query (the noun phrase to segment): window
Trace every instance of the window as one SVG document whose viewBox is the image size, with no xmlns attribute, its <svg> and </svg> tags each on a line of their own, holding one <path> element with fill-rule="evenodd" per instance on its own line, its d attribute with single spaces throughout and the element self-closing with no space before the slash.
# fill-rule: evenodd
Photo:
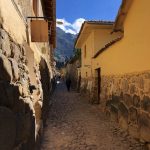
<svg viewBox="0 0 150 150">
<path fill-rule="evenodd" d="M 86 44 L 84 47 L 84 58 L 86 58 Z"/>
<path fill-rule="evenodd" d="M 36 17 L 37 15 L 38 17 L 38 0 L 33 0 L 33 11 Z"/>
</svg>

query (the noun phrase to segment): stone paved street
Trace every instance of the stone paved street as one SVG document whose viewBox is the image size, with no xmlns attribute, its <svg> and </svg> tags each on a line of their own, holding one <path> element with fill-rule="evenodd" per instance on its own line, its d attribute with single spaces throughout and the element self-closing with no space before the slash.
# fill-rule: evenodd
<svg viewBox="0 0 150 150">
<path fill-rule="evenodd" d="M 142 144 L 133 139 L 127 134 L 122 131 L 116 124 L 110 121 L 106 115 L 99 110 L 97 105 L 90 105 L 87 99 L 80 96 L 80 94 L 73 91 L 67 92 L 66 88 L 64 84 L 59 84 L 53 96 L 53 101 L 54 101 L 49 113 L 49 117 L 47 122 L 47 126 L 45 129 L 42 145 L 42 150 L 142 150 L 144 149 Z"/>
</svg>

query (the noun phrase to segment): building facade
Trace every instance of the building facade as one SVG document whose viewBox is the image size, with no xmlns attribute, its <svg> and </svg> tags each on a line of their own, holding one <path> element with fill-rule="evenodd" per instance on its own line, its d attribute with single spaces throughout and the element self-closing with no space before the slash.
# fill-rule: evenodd
<svg viewBox="0 0 150 150">
<path fill-rule="evenodd" d="M 54 69 L 52 65 L 53 63 L 53 48 L 55 48 L 56 17 L 55 6 L 55 0 L 0 0 L 0 93 L 1 91 L 0 98 L 0 149 L 7 150 L 17 149 L 18 150 L 26 149 L 30 150 L 37 149 L 40 138 L 42 134 L 42 129 L 46 122 L 47 113 L 49 108 L 50 98 L 52 87 L 51 81 L 54 75 L 53 71 Z"/>
<path fill-rule="evenodd" d="M 89 42 L 88 41 L 89 36 L 85 37 L 88 44 L 93 40 L 97 41 L 99 49 L 85 64 L 89 65 L 88 63 L 92 62 L 92 69 L 94 74 L 94 69 L 96 74 L 92 75 L 89 72 L 89 77 L 94 77 L 98 78 L 90 84 L 94 84 L 90 87 L 94 87 L 94 91 L 98 92 L 99 101 L 101 107 L 111 115 L 111 118 L 115 119 L 120 125 L 124 129 L 136 138 L 140 139 L 145 142 L 150 142 L 150 138 L 149 134 L 150 130 L 150 119 L 149 115 L 150 95 L 150 69 L 149 62 L 150 64 L 149 54 L 150 54 L 149 50 L 150 34 L 149 23 L 150 11 L 148 7 L 150 3 L 148 0 L 139 1 L 123 0 L 118 13 L 116 20 L 111 28 L 109 35 L 107 35 L 107 38 L 115 36 L 114 38 L 109 40 L 104 45 L 100 43 L 105 39 L 104 34 L 99 34 L 98 42 L 93 36 Z M 82 31 L 81 31 L 78 38 L 76 43 L 76 47 L 82 47 L 82 55 L 84 55 L 84 47 L 78 46 L 80 41 L 84 45 L 80 38 L 82 37 Z M 85 54 L 92 56 L 92 47 L 86 52 L 90 54 Z M 84 69 L 81 68 L 82 79 L 84 77 Z M 82 68 L 84 64 L 84 57 L 82 57 Z M 99 39 L 102 38 L 102 40 Z"/>
<path fill-rule="evenodd" d="M 81 69 L 81 75 L 82 79 L 81 86 L 81 91 L 89 93 L 91 103 L 99 103 L 100 97 L 100 82 L 99 78 L 100 74 L 100 68 L 99 66 L 100 64 L 98 59 L 95 59 L 99 53 L 100 49 L 104 49 L 106 45 L 107 44 L 111 41 L 114 41 L 122 36 L 122 33 L 120 32 L 116 33 L 112 35 L 111 33 L 113 28 L 113 22 L 105 21 L 85 21 L 83 25 L 82 26 L 80 33 L 75 44 L 76 48 L 81 48 Z"/>
</svg>

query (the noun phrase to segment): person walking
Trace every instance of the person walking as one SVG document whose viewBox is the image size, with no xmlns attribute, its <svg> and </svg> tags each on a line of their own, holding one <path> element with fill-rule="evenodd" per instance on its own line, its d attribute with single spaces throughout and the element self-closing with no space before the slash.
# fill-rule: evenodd
<svg viewBox="0 0 150 150">
<path fill-rule="evenodd" d="M 68 92 L 70 91 L 71 81 L 71 79 L 69 78 L 66 79 L 66 84 Z"/>
</svg>

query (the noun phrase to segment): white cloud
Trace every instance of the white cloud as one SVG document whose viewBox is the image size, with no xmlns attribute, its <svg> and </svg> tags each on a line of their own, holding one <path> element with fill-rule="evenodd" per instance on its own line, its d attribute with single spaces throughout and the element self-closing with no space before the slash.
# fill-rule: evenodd
<svg viewBox="0 0 150 150">
<path fill-rule="evenodd" d="M 79 33 L 80 29 L 82 25 L 82 23 L 86 20 L 83 18 L 79 18 L 75 20 L 73 24 L 72 22 L 72 24 L 67 21 L 64 19 L 57 19 L 58 22 L 62 22 L 64 24 L 60 25 L 62 24 L 57 24 L 57 27 L 61 28 L 63 30 L 67 33 L 75 34 Z"/>
<path fill-rule="evenodd" d="M 72 27 L 76 30 L 77 34 L 79 32 L 83 22 L 86 20 L 82 18 L 80 18 L 76 20 L 75 21 L 72 26 L 74 26 Z"/>
<path fill-rule="evenodd" d="M 74 30 L 70 29 L 68 29 L 64 32 L 68 33 L 75 34 L 73 35 L 77 34 Z"/>
</svg>

